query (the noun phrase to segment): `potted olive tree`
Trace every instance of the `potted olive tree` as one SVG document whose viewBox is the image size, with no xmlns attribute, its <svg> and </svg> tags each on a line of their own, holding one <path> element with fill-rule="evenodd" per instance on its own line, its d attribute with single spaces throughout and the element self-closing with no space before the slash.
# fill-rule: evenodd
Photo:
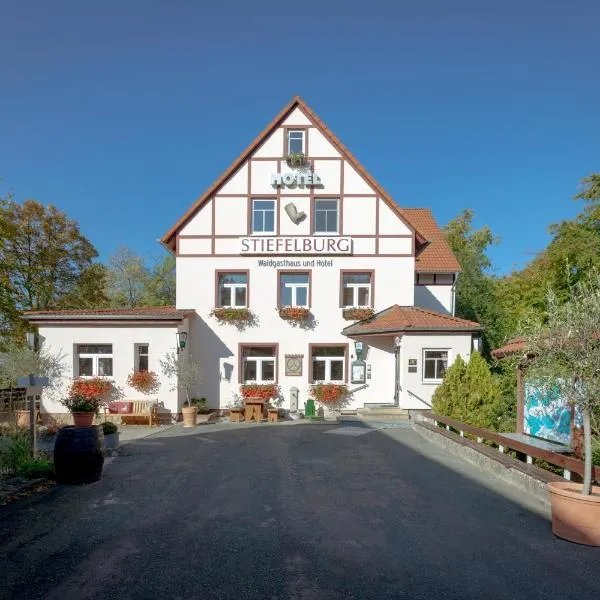
<svg viewBox="0 0 600 600">
<path fill-rule="evenodd" d="M 185 404 L 182 408 L 182 412 L 184 427 L 193 427 L 197 425 L 197 419 L 198 407 L 193 403 L 192 394 L 193 389 L 201 382 L 201 368 L 200 363 L 193 359 L 192 355 L 188 354 L 170 352 L 166 354 L 164 359 L 159 360 L 162 372 L 171 382 L 170 391 L 179 390 L 185 394 Z"/>
<path fill-rule="evenodd" d="M 591 276 L 571 288 L 568 299 L 561 303 L 554 292 L 548 292 L 548 309 L 545 317 L 530 321 L 523 329 L 529 374 L 537 383 L 549 391 L 557 392 L 575 407 L 576 413 L 580 414 L 583 425 L 584 451 L 584 476 L 582 484 L 569 481 L 548 483 L 551 499 L 553 532 L 559 537 L 578 543 L 600 546 L 600 485 L 593 485 L 592 430 L 591 426 L 592 414 L 600 409 L 600 273 L 594 272 Z"/>
</svg>

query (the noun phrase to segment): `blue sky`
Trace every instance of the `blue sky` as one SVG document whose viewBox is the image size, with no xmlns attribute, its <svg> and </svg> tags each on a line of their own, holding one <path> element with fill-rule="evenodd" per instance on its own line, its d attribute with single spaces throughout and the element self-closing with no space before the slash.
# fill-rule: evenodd
<svg viewBox="0 0 600 600">
<path fill-rule="evenodd" d="M 54 204 L 79 221 L 84 234 L 95 244 L 104 259 L 123 242 L 146 257 L 160 257 L 163 251 L 156 241 L 218 176 L 294 94 L 300 94 L 401 206 L 430 206 L 442 225 L 464 208 L 474 208 L 477 226 L 487 224 L 503 241 L 491 254 L 498 274 L 523 264 L 548 243 L 547 225 L 576 214 L 580 206 L 571 200 L 582 177 L 600 169 L 600 37 L 598 31 L 600 4 L 594 0 L 456 0 L 382 1 L 223 2 L 128 0 L 95 2 L 4 0 L 0 20 L 0 190 Z"/>
</svg>

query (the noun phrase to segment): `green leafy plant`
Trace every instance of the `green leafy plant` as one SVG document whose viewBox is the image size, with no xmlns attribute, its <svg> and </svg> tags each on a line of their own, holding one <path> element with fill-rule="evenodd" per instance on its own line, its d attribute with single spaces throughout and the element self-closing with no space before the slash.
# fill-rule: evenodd
<svg viewBox="0 0 600 600">
<path fill-rule="evenodd" d="M 16 473 L 20 476 L 28 479 L 49 478 L 54 478 L 54 468 L 53 461 L 46 457 L 43 456 L 33 457 L 28 457 L 19 463 Z"/>
<path fill-rule="evenodd" d="M 502 389 L 498 380 L 493 376 L 485 359 L 477 352 L 473 352 L 467 364 L 459 354 L 451 366 L 446 370 L 442 384 L 435 390 L 432 399 L 433 408 L 436 413 L 453 418 L 459 421 L 469 424 L 494 430 L 498 430 L 500 425 L 500 417 L 504 409 Z"/>
<path fill-rule="evenodd" d="M 206 398 L 202 397 L 203 398 L 192 398 L 191 401 L 191 406 L 196 406 L 198 410 L 198 414 L 208 414 L 210 413 L 210 409 L 206 406 Z"/>
<path fill-rule="evenodd" d="M 192 390 L 202 382 L 202 369 L 200 363 L 194 359 L 191 354 L 183 353 L 176 354 L 172 352 L 166 354 L 164 358 L 159 361 L 163 375 L 170 379 L 170 391 L 174 391 L 178 390 L 184 393 L 186 398 L 185 402 L 188 407 L 192 407 Z"/>
<path fill-rule="evenodd" d="M 294 168 L 298 168 L 306 166 L 308 161 L 304 153 L 300 152 L 290 152 L 286 157 L 286 162 L 288 166 Z"/>
<path fill-rule="evenodd" d="M 103 434 L 105 435 L 109 435 L 114 434 L 118 432 L 118 427 L 115 423 L 107 421 L 104 422 L 100 424 L 103 430 Z"/>
<path fill-rule="evenodd" d="M 62 399 L 60 402 L 72 413 L 86 413 L 91 412 L 97 415 L 104 402 L 101 398 L 95 397 L 90 398 L 80 395 L 75 395 Z"/>
</svg>

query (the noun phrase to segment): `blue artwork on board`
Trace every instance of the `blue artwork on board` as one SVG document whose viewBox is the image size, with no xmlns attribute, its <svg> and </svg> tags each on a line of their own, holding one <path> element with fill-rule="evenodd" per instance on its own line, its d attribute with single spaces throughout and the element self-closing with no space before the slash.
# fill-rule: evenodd
<svg viewBox="0 0 600 600">
<path fill-rule="evenodd" d="M 572 410 L 565 398 L 560 395 L 558 389 L 551 390 L 532 383 L 525 383 L 524 396 L 524 433 L 544 439 L 568 445 L 571 441 L 571 428 Z"/>
</svg>

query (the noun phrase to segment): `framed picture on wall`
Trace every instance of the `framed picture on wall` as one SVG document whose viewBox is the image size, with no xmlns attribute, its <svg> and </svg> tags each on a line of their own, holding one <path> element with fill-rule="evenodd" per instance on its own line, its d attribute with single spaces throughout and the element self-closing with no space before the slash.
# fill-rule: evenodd
<svg viewBox="0 0 600 600">
<path fill-rule="evenodd" d="M 285 355 L 285 376 L 302 376 L 302 371 L 303 355 L 299 354 L 297 355 Z"/>
</svg>

